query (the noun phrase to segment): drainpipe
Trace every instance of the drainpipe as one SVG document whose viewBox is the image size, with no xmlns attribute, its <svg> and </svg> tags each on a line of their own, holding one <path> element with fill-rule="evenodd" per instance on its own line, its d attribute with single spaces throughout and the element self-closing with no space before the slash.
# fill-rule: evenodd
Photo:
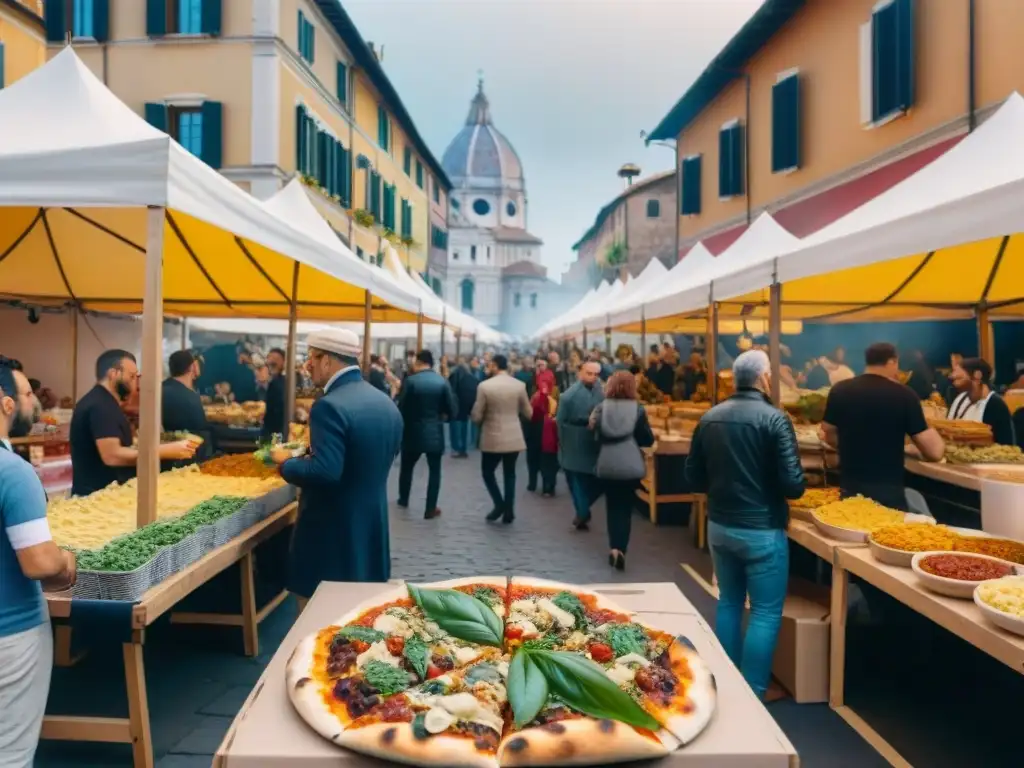
<svg viewBox="0 0 1024 768">
<path fill-rule="evenodd" d="M 968 0 L 968 129 L 972 133 L 976 126 L 976 37 L 975 33 L 976 11 L 976 0 Z"/>
<path fill-rule="evenodd" d="M 741 73 L 745 80 L 745 115 L 744 138 L 744 166 L 747 226 L 751 225 L 752 217 L 752 205 L 750 163 L 750 140 L 751 130 L 750 126 L 751 102 L 751 75 L 747 72 Z"/>
<path fill-rule="evenodd" d="M 357 172 L 354 140 L 355 108 L 356 96 L 355 92 L 356 76 L 358 72 L 358 68 L 350 67 L 345 91 L 347 99 L 344 108 L 348 122 L 349 175 L 348 184 L 350 210 L 348 228 L 349 246 L 354 254 L 357 247 L 354 240 L 354 211 L 356 210 L 354 190 L 354 180 Z M 363 198 L 365 204 L 368 198 Z"/>
</svg>

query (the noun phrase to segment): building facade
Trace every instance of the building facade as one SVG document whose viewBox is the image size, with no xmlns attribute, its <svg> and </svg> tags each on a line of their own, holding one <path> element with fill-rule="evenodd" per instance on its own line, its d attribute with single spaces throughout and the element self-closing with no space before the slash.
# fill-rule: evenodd
<svg viewBox="0 0 1024 768">
<path fill-rule="evenodd" d="M 651 259 L 659 259 L 669 268 L 675 264 L 676 188 L 675 172 L 670 171 L 639 180 L 629 186 L 619 195 L 600 209 L 594 223 L 573 247 L 577 257 L 563 277 L 563 284 L 581 294 L 604 279 L 614 279 L 624 267 L 631 275 L 638 275 Z"/>
<path fill-rule="evenodd" d="M 522 163 L 510 142 L 494 127 L 488 101 L 480 81 L 464 125 L 445 151 L 442 164 L 452 183 L 449 215 L 450 229 L 446 264 L 431 263 L 440 280 L 445 301 L 491 326 L 515 335 L 526 335 L 558 312 L 559 286 L 547 278 L 546 268 L 540 263 L 542 240 L 527 231 L 528 202 Z"/>
<path fill-rule="evenodd" d="M 361 259 L 377 259 L 385 239 L 392 241 L 410 270 L 426 271 L 433 226 L 445 227 L 449 180 L 421 137 L 382 67 L 376 49 L 364 40 L 338 0 L 135 0 L 126 3 L 103 0 L 45 3 L 46 35 L 53 56 L 69 36 L 79 56 L 119 98 L 237 184 L 263 200 L 271 196 L 296 173 L 304 179 L 318 208 L 344 241 Z"/>
<path fill-rule="evenodd" d="M 46 43 L 41 0 L 0 0 L 0 89 L 13 83 L 44 63 L 46 59 Z"/>
<path fill-rule="evenodd" d="M 651 140 L 676 139 L 680 190 L 677 222 L 680 254 L 700 240 L 715 254 L 727 248 L 761 212 L 768 211 L 794 235 L 805 237 L 907 177 L 950 148 L 1015 90 L 1024 90 L 1024 68 L 1007 65 L 1024 24 L 1024 4 L 1009 0 L 881 0 L 767 0 L 651 133 Z"/>
</svg>

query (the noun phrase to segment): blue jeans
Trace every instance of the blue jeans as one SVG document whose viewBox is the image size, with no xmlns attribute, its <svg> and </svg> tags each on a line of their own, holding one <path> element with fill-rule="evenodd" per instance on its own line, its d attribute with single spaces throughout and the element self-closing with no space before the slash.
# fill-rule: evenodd
<svg viewBox="0 0 1024 768">
<path fill-rule="evenodd" d="M 469 423 L 466 419 L 459 421 L 453 421 L 449 423 L 450 441 L 453 453 L 458 454 L 463 454 L 467 453 L 467 436 Z"/>
<path fill-rule="evenodd" d="M 763 698 L 770 679 L 772 664 L 787 590 L 789 553 L 786 533 L 779 529 L 749 529 L 729 527 L 713 522 L 708 523 L 708 537 L 720 594 L 716 615 L 716 634 L 729 657 L 738 668 L 758 697 Z M 750 601 L 750 615 L 745 638 L 742 627 L 744 607 L 748 594 Z"/>
<path fill-rule="evenodd" d="M 591 520 L 591 507 L 602 494 L 602 488 L 600 483 L 594 475 L 566 470 L 565 473 L 577 520 L 585 522 Z"/>
</svg>

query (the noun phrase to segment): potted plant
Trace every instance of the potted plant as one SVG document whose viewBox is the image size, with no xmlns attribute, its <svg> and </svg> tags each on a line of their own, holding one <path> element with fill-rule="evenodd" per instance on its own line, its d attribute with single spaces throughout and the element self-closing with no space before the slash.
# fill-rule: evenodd
<svg viewBox="0 0 1024 768">
<path fill-rule="evenodd" d="M 371 227 L 374 225 L 375 221 L 373 214 L 365 209 L 356 209 L 354 212 L 354 219 L 357 224 L 363 227 Z"/>
<path fill-rule="evenodd" d="M 410 248 L 414 246 L 415 242 L 414 238 L 410 235 L 406 235 L 401 237 L 401 242 L 406 248 Z"/>
<path fill-rule="evenodd" d="M 382 237 L 395 246 L 401 242 L 401 238 L 392 230 L 387 227 L 383 228 L 381 233 Z"/>
</svg>

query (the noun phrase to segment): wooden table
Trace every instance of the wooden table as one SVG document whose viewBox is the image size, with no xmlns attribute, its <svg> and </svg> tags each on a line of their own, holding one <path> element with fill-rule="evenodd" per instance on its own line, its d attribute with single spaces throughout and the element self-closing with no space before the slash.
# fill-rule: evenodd
<svg viewBox="0 0 1024 768">
<path fill-rule="evenodd" d="M 129 714 L 128 718 L 116 718 L 62 715 L 44 717 L 41 737 L 47 739 L 132 744 L 134 768 L 151 768 L 154 763 L 142 649 L 145 629 L 184 598 L 234 564 L 241 563 L 242 615 L 208 614 L 172 614 L 171 619 L 180 623 L 210 623 L 242 627 L 246 655 L 258 656 L 258 624 L 283 601 L 288 593 L 282 592 L 259 610 L 256 605 L 254 579 L 253 552 L 257 546 L 293 524 L 297 516 L 297 503 L 293 502 L 151 589 L 131 609 L 131 641 L 122 643 Z M 71 598 L 47 596 L 50 617 L 58 620 L 71 618 L 76 602 Z M 59 631 L 57 643 L 69 642 L 69 634 L 63 642 Z"/>
<path fill-rule="evenodd" d="M 973 601 L 945 597 L 932 592 L 921 586 L 911 569 L 882 564 L 873 558 L 868 549 L 838 548 L 835 553 L 831 614 L 832 621 L 830 667 L 830 707 L 837 709 L 844 706 L 845 636 L 849 575 L 853 574 L 863 580 L 1020 673 L 1024 673 L 1024 637 L 1010 633 L 988 622 Z"/>
</svg>

